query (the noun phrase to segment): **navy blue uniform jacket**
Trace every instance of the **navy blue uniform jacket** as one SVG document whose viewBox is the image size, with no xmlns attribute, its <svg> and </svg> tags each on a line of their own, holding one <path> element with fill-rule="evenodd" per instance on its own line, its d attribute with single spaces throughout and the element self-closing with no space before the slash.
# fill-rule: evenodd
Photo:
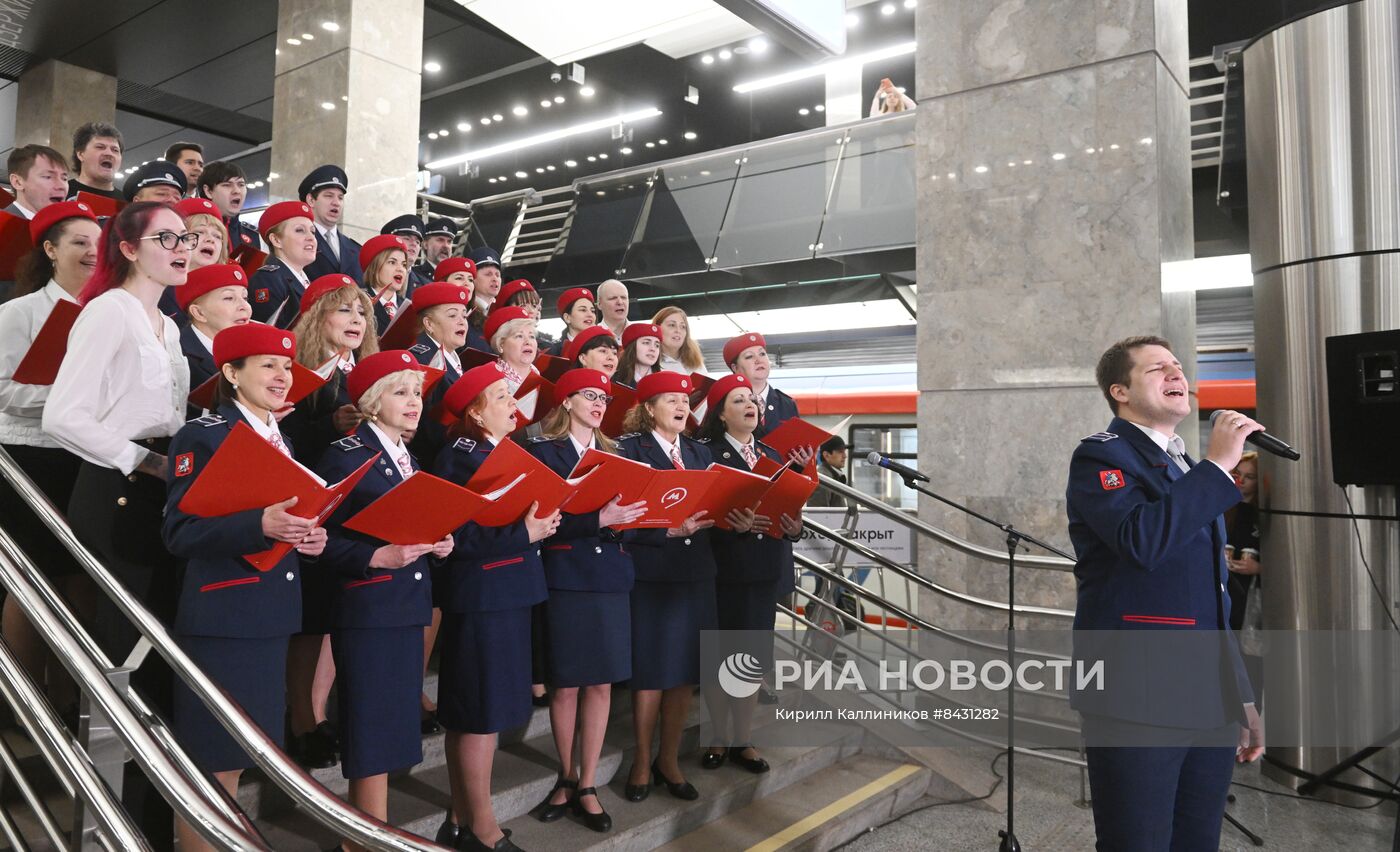
<svg viewBox="0 0 1400 852">
<path fill-rule="evenodd" d="M 249 300 L 252 312 L 250 317 L 255 321 L 270 324 L 283 329 L 290 329 L 299 315 L 301 299 L 306 288 L 292 271 L 275 260 L 270 260 L 251 276 L 249 283 Z M 310 266 L 304 272 L 310 273 Z"/>
<path fill-rule="evenodd" d="M 1254 700 L 1233 635 L 1228 632 L 1223 512 L 1242 499 L 1232 479 L 1212 462 L 1201 462 L 1185 473 L 1138 427 L 1116 416 L 1106 431 L 1084 438 L 1073 453 L 1067 491 L 1069 531 L 1078 560 L 1075 570 L 1078 590 L 1074 628 L 1078 631 L 1207 631 L 1202 641 L 1216 645 L 1217 652 L 1193 658 L 1193 672 L 1176 671 L 1168 652 L 1158 643 L 1171 641 L 1167 636 L 1144 634 L 1113 641 L 1100 633 L 1076 635 L 1076 654 L 1089 645 L 1102 651 L 1105 643 L 1116 643 L 1117 673 L 1110 667 L 1103 691 L 1075 691 L 1071 703 L 1078 710 L 1148 724 L 1187 728 L 1214 728 L 1241 717 L 1243 704 Z"/>
<path fill-rule="evenodd" d="M 334 412 L 343 405 L 351 404 L 347 388 L 347 375 L 337 367 L 332 371 L 328 382 L 316 391 L 296 404 L 294 410 L 284 417 L 280 425 L 282 432 L 293 439 L 297 461 L 306 466 L 314 468 L 331 443 L 345 436 L 336 430 L 333 418 Z"/>
<path fill-rule="evenodd" d="M 755 431 L 755 438 L 761 440 L 763 436 L 772 431 L 785 421 L 799 416 L 797 404 L 792 398 L 780 390 L 770 385 L 767 394 L 767 403 L 764 409 L 761 424 Z"/>
<path fill-rule="evenodd" d="M 781 597 L 791 593 L 794 585 L 793 541 L 783 536 L 775 538 L 763 532 L 739 533 L 727 530 L 714 529 L 710 531 L 717 569 L 717 582 L 725 584 L 777 583 L 777 594 Z M 750 473 L 750 469 L 741 454 L 722 436 L 718 441 L 708 445 L 716 463 Z M 775 449 L 755 440 L 758 453 L 781 465 L 785 462 Z"/>
<path fill-rule="evenodd" d="M 338 262 L 329 245 L 318 227 L 314 229 L 317 243 L 317 254 L 313 262 L 303 270 L 311 282 L 324 275 L 338 273 L 348 275 L 358 283 L 363 283 L 363 273 L 359 261 L 360 244 L 349 238 L 337 227 L 336 233 L 339 243 L 340 256 Z"/>
<path fill-rule="evenodd" d="M 455 533 L 456 545 L 441 576 L 446 576 L 447 588 L 438 595 L 444 612 L 458 613 L 499 611 L 531 606 L 545 600 L 547 593 L 540 545 L 530 543 L 525 524 L 521 522 L 501 527 L 485 527 L 469 522 Z M 484 462 L 493 446 L 460 437 L 441 451 L 433 467 L 433 474 L 456 484 L 465 484 Z"/>
<path fill-rule="evenodd" d="M 186 321 L 180 328 L 180 339 L 182 352 L 186 358 L 190 373 L 190 389 L 194 390 L 215 375 L 216 367 L 212 352 L 200 341 L 191 325 Z"/>
<path fill-rule="evenodd" d="M 706 528 L 686 537 L 670 537 L 661 529 L 639 530 L 636 539 L 629 547 L 633 557 L 637 580 L 649 582 L 689 582 L 715 579 L 716 565 L 710 542 L 711 529 Z M 634 433 L 620 437 L 617 447 L 618 454 L 661 470 L 672 470 L 674 466 L 652 433 L 640 434 Z M 687 470 L 705 470 L 712 462 L 710 450 L 704 445 L 681 434 L 679 438 L 682 460 Z"/>
<path fill-rule="evenodd" d="M 386 449 L 368 425 L 361 424 L 353 435 L 335 442 L 326 450 L 316 471 L 326 482 L 337 482 L 352 473 L 376 453 L 382 454 L 327 521 L 328 543 L 320 561 L 323 568 L 336 573 L 334 626 L 341 628 L 371 628 L 425 625 L 431 621 L 431 579 L 427 555 L 400 569 L 379 569 L 368 567 L 372 556 L 385 542 L 345 528 L 341 524 L 404 480 Z M 419 469 L 415 459 L 412 467 Z"/>
<path fill-rule="evenodd" d="M 599 512 L 581 514 L 563 513 L 560 525 L 555 535 L 544 541 L 543 558 L 548 588 L 555 589 L 600 592 L 630 592 L 634 582 L 634 565 L 624 543 L 638 536 L 636 531 L 621 532 L 599 526 Z M 561 477 L 567 477 L 580 458 L 570 438 L 566 436 L 556 439 L 537 437 L 527 444 L 528 451 Z"/>
<path fill-rule="evenodd" d="M 300 556 L 293 549 L 272 568 L 262 573 L 239 557 L 271 548 L 276 542 L 263 537 L 261 508 L 218 517 L 204 518 L 182 512 L 178 505 L 235 425 L 244 419 L 234 404 L 221 405 L 217 413 L 189 421 L 170 441 L 168 492 L 162 534 L 169 553 L 186 561 L 174 627 L 177 634 L 241 638 L 262 638 L 292 634 L 301 628 Z"/>
<path fill-rule="evenodd" d="M 447 391 L 461 376 L 444 356 L 441 360 L 445 373 L 434 385 L 423 404 L 423 414 L 410 446 L 415 456 L 421 459 L 435 460 L 445 443 L 446 428 L 429 414 L 441 403 Z M 425 333 L 420 333 L 415 343 L 408 351 L 423 365 L 430 365 L 437 356 L 440 346 Z"/>
</svg>

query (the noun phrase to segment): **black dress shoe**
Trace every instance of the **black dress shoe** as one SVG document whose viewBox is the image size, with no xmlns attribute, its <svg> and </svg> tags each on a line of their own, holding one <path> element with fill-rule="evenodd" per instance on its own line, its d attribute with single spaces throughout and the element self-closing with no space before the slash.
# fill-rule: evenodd
<svg viewBox="0 0 1400 852">
<path fill-rule="evenodd" d="M 780 700 L 776 693 L 771 690 L 765 685 L 760 687 L 759 694 L 759 703 L 767 705 L 773 705 L 778 704 Z"/>
<path fill-rule="evenodd" d="M 325 721 L 306 734 L 293 736 L 289 742 L 289 752 L 301 766 L 311 769 L 319 769 L 334 766 L 339 761 L 339 757 L 334 732 Z"/>
<path fill-rule="evenodd" d="M 726 759 L 726 750 L 721 748 L 718 752 L 713 751 L 718 746 L 712 746 L 705 751 L 702 755 L 700 763 L 702 768 L 708 770 L 713 770 L 722 766 Z"/>
<path fill-rule="evenodd" d="M 439 721 L 435 710 L 429 712 L 422 716 L 420 726 L 421 734 L 426 737 L 443 732 L 444 728 Z"/>
<path fill-rule="evenodd" d="M 750 772 L 756 774 L 766 773 L 771 769 L 767 761 L 760 757 L 750 759 L 742 756 L 743 750 L 753 747 L 750 745 L 733 747 L 728 748 L 728 758 L 730 762 L 736 764 Z"/>
<path fill-rule="evenodd" d="M 666 779 L 655 762 L 652 766 L 652 776 L 653 784 L 657 785 L 664 784 L 671 795 L 676 798 L 688 801 L 698 799 L 699 794 L 695 787 L 687 781 L 677 783 Z"/>
<path fill-rule="evenodd" d="M 511 840 L 509 831 L 503 829 L 504 836 L 493 845 L 488 845 L 479 840 L 471 831 L 462 831 L 455 848 L 464 852 L 522 852 Z"/>
<path fill-rule="evenodd" d="M 550 703 L 548 693 L 536 696 L 532 694 L 531 700 L 534 707 L 548 707 Z"/>
<path fill-rule="evenodd" d="M 577 790 L 577 781 L 560 776 L 542 804 L 538 807 L 536 815 L 539 820 L 546 823 L 552 822 L 563 816 L 569 809 L 571 799 L 567 795 L 564 802 L 559 804 L 553 804 L 551 801 L 555 794 L 562 789 Z"/>
<path fill-rule="evenodd" d="M 454 847 L 459 840 L 461 829 L 459 825 L 452 821 L 452 814 L 449 808 L 442 824 L 439 828 L 435 836 L 435 842 L 442 846 Z"/>
<path fill-rule="evenodd" d="M 625 798 L 631 802 L 640 802 L 646 799 L 649 795 L 651 787 L 650 783 L 634 784 L 629 782 L 625 784 L 624 791 Z"/>
<path fill-rule="evenodd" d="M 605 810 L 597 814 L 589 812 L 582 806 L 581 799 L 586 796 L 592 796 L 597 800 L 597 791 L 595 787 L 586 787 L 578 790 L 571 803 L 574 814 L 579 817 L 586 827 L 596 832 L 602 833 L 607 832 L 612 828 L 612 820 Z"/>
</svg>

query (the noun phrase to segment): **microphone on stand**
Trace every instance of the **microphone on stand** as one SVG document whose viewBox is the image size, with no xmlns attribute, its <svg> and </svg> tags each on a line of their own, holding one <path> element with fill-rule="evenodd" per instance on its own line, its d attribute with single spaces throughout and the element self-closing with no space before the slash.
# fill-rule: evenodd
<svg viewBox="0 0 1400 852">
<path fill-rule="evenodd" d="M 870 452 L 866 458 L 868 465 L 885 468 L 894 472 L 904 479 L 925 482 L 931 481 L 927 476 L 914 469 L 892 460 L 888 457 L 877 452 Z"/>
<path fill-rule="evenodd" d="M 1281 440 L 1263 431 L 1256 431 L 1247 436 L 1246 442 L 1251 444 L 1260 449 L 1283 458 L 1295 461 L 1300 459 L 1300 453 Z M 1226 411 L 1218 410 L 1212 413 L 1210 420 L 1213 427 L 1217 425 L 1217 420 Z"/>
</svg>

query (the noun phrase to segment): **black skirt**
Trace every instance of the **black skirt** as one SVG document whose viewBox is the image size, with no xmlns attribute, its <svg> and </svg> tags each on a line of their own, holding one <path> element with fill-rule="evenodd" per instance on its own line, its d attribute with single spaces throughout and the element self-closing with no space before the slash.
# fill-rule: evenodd
<svg viewBox="0 0 1400 852">
<path fill-rule="evenodd" d="M 631 679 L 631 619 L 629 592 L 597 592 L 551 589 L 543 606 L 543 628 L 546 664 L 546 682 L 552 687 L 577 687 L 621 682 Z"/>
<path fill-rule="evenodd" d="M 285 702 L 285 677 L 288 637 L 245 638 L 177 636 L 180 646 L 203 671 L 236 702 L 279 746 L 283 745 Z M 177 739 L 200 768 L 208 773 L 244 769 L 255 763 L 190 689 L 177 679 L 174 689 L 172 728 Z"/>
<path fill-rule="evenodd" d="M 774 632 L 777 604 L 781 584 L 780 580 L 766 583 L 716 584 L 716 591 L 720 654 L 725 657 L 735 653 L 747 653 L 758 659 L 764 671 L 772 669 L 774 656 Z"/>
<path fill-rule="evenodd" d="M 443 613 L 440 634 L 440 682 L 438 700 L 438 718 L 448 730 L 461 733 L 488 734 L 521 727 L 528 723 L 533 711 L 531 699 L 531 606 L 505 610 L 474 613 Z"/>
<path fill-rule="evenodd" d="M 6 479 L 0 476 L 0 516 L 17 543 L 45 576 L 51 579 L 81 573 L 82 569 L 73 557 Z M 5 450 L 43 493 L 60 513 L 67 513 L 81 463 L 78 457 L 62 449 L 14 444 L 3 446 Z"/>
<path fill-rule="evenodd" d="M 653 690 L 700 683 L 699 671 L 701 631 L 715 629 L 717 622 L 715 607 L 715 584 L 713 578 L 690 582 L 662 583 L 637 580 L 631 592 L 632 675 L 629 686 L 634 690 Z"/>
</svg>

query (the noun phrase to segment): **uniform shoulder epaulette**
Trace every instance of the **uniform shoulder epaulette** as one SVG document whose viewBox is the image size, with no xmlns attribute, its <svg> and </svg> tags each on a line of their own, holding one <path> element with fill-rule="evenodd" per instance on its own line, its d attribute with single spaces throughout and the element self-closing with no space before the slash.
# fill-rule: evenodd
<svg viewBox="0 0 1400 852">
<path fill-rule="evenodd" d="M 357 436 L 351 435 L 333 442 L 332 445 L 344 451 L 349 451 L 362 448 L 364 444 Z"/>
<path fill-rule="evenodd" d="M 282 268 L 276 263 L 270 262 L 265 264 L 257 271 L 262 272 L 262 271 L 275 272 Z"/>
<path fill-rule="evenodd" d="M 462 437 L 457 439 L 453 445 L 453 449 L 464 452 L 471 452 L 475 450 L 477 446 L 477 441 Z"/>
<path fill-rule="evenodd" d="M 706 445 L 710 444 L 711 440 L 709 437 L 697 437 L 689 439 L 700 444 Z"/>
<path fill-rule="evenodd" d="M 535 444 L 555 440 L 555 439 L 542 435 L 533 436 L 528 439 L 530 443 Z"/>
<path fill-rule="evenodd" d="M 189 423 L 207 427 L 222 424 L 227 421 L 223 416 L 216 413 L 211 413 L 197 418 L 192 419 Z"/>
<path fill-rule="evenodd" d="M 626 433 L 621 435 L 616 438 L 616 441 L 619 442 L 637 437 L 642 433 L 638 432 L 634 432 L 632 433 Z"/>
<path fill-rule="evenodd" d="M 433 347 L 427 343 L 419 343 L 409 347 L 408 351 L 416 353 L 428 353 Z"/>
<path fill-rule="evenodd" d="M 1081 439 L 1081 442 L 1107 442 L 1120 437 L 1116 434 L 1111 432 L 1098 432 Z"/>
</svg>

